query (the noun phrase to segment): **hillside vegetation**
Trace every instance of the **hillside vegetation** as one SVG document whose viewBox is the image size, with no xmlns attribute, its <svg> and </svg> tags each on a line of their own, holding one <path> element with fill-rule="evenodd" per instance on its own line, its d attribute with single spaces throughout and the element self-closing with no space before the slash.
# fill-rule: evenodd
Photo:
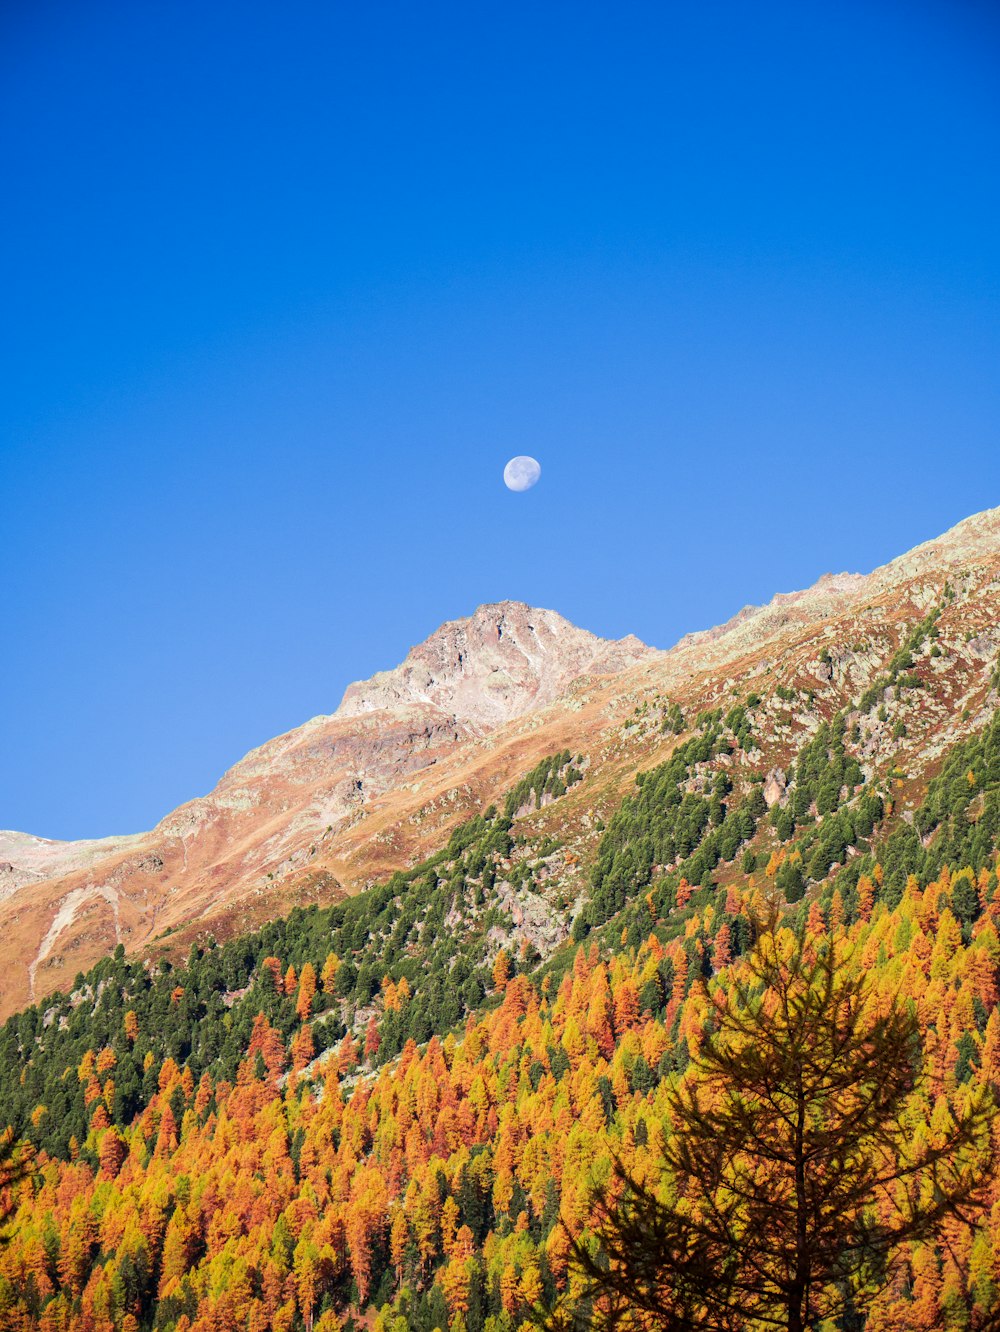
<svg viewBox="0 0 1000 1332">
<path fill-rule="evenodd" d="M 915 779 L 905 758 L 937 697 L 946 596 L 887 651 L 871 685 L 828 701 L 770 675 L 698 712 L 662 695 L 638 705 L 615 750 L 619 766 L 641 758 L 618 790 L 596 775 L 589 753 L 564 748 L 535 766 L 501 800 L 455 827 L 433 855 L 332 906 L 302 908 L 247 935 L 195 945 L 185 963 L 111 955 L 48 999 L 12 1017 L 0 1032 L 0 1117 L 34 1153 L 25 1179 L 6 1186 L 9 1242 L 0 1250 L 0 1327 L 65 1332 L 223 1332 L 230 1327 L 310 1332 L 368 1325 L 386 1332 L 511 1332 L 583 1288 L 571 1247 L 598 1244 L 598 1201 L 616 1162 L 669 1193 L 662 1171 L 670 1090 L 695 1076 L 695 1057 L 723 998 L 743 979 L 762 913 L 771 908 L 814 949 L 832 940 L 850 968 L 868 978 L 873 1005 L 901 994 L 916 1016 L 922 1049 L 905 1120 L 920 1141 L 933 1141 L 970 1096 L 1000 1083 L 1000 722 L 992 679 L 982 708 Z M 868 1292 L 858 1329 L 981 1328 L 1000 1298 L 1000 1197 L 994 1188 L 968 1228 L 910 1248 L 894 1280 Z"/>
</svg>

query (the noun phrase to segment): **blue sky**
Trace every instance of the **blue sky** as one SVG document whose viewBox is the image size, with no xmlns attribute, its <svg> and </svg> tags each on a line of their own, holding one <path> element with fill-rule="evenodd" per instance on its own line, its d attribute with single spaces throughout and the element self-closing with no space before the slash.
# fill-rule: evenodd
<svg viewBox="0 0 1000 1332">
<path fill-rule="evenodd" d="M 336 705 L 347 682 L 393 664 L 441 622 L 506 596 L 553 608 L 605 636 L 634 632 L 658 646 L 834 569 L 866 570 L 999 499 L 1000 24 L 991 5 L 967 3 L 414 4 L 61 4 L 21 0 L 0 14 L 2 363 L 0 493 L 3 504 L 0 825 L 62 838 L 138 830 L 207 788 L 249 747 Z M 542 483 L 524 496 L 503 489 L 502 464 L 522 451 L 541 459 Z"/>
</svg>

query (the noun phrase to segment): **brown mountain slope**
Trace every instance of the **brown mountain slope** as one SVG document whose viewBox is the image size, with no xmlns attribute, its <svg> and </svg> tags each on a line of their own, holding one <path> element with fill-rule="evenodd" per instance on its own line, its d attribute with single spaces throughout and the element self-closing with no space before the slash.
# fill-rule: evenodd
<svg viewBox="0 0 1000 1332">
<path fill-rule="evenodd" d="M 183 947 L 199 933 L 228 934 L 280 913 L 292 903 L 349 892 L 437 848 L 452 823 L 495 798 L 541 757 L 564 747 L 585 755 L 587 779 L 555 808 L 532 817 L 558 834 L 566 848 L 565 891 L 579 887 L 596 840 L 595 816 L 609 814 L 636 770 L 663 760 L 677 739 L 661 722 L 668 699 L 687 713 L 749 700 L 760 748 L 751 765 L 780 773 L 824 717 L 851 706 L 881 675 L 910 628 L 934 605 L 943 607 L 935 653 L 925 643 L 913 668 L 925 686 L 917 695 L 888 688 L 881 708 L 858 716 L 868 777 L 898 769 L 907 775 L 897 799 L 905 803 L 947 745 L 976 727 L 993 707 L 1000 615 L 1000 509 L 977 516 L 867 576 L 829 575 L 807 591 L 778 596 L 764 608 L 747 608 L 721 628 L 690 636 L 664 654 L 629 639 L 609 645 L 551 613 L 512 603 L 480 608 L 470 620 L 447 623 L 398 668 L 348 689 L 341 708 L 255 750 L 226 774 L 211 795 L 181 807 L 148 834 L 107 844 L 40 844 L 21 835 L 4 835 L 12 889 L 0 904 L 0 1012 L 67 983 L 118 940 L 132 950 Z M 740 750 L 730 759 L 736 781 L 752 760 Z"/>
<path fill-rule="evenodd" d="M 178 808 L 147 834 L 97 842 L 55 843 L 17 833 L 0 833 L 0 1011 L 9 1012 L 27 999 L 64 985 L 119 941 L 131 951 L 189 924 L 201 929 L 277 913 L 288 900 L 287 887 L 304 866 L 336 859 L 337 834 L 357 820 L 374 796 L 398 791 L 412 772 L 444 761 L 457 749 L 479 742 L 498 726 L 549 703 L 582 675 L 615 673 L 656 654 L 632 637 L 613 643 L 576 628 L 556 613 L 509 602 L 479 608 L 470 619 L 446 623 L 393 670 L 349 687 L 336 714 L 317 718 L 253 751 L 227 772 L 212 793 Z M 339 891 L 328 870 L 321 885 L 326 893 Z"/>
</svg>

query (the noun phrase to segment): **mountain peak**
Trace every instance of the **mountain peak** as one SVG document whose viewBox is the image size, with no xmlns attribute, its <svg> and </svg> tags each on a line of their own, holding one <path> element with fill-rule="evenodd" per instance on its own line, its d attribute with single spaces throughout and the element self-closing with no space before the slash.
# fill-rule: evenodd
<svg viewBox="0 0 1000 1332">
<path fill-rule="evenodd" d="M 480 605 L 470 617 L 448 621 L 412 650 L 398 667 L 349 686 L 336 715 L 341 718 L 414 706 L 433 707 L 481 734 L 525 713 L 554 701 L 572 681 L 583 675 L 602 675 L 616 672 L 656 653 L 633 635 L 613 642 L 576 627 L 555 611 L 533 607 L 517 600 Z"/>
</svg>

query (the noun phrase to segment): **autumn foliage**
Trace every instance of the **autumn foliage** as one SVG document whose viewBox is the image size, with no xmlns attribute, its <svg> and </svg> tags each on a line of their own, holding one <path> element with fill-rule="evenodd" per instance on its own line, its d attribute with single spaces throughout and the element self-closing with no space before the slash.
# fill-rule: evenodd
<svg viewBox="0 0 1000 1332">
<path fill-rule="evenodd" d="M 616 1158 L 640 1178 L 655 1177 L 667 1147 L 670 1089 L 694 1076 L 690 1058 L 747 963 L 732 945 L 747 930 L 747 894 L 735 890 L 721 910 L 706 905 L 667 943 L 654 937 L 607 961 L 595 947 L 577 949 L 564 973 L 537 983 L 497 965 L 501 1002 L 458 1034 L 406 1046 L 396 1062 L 372 1072 L 381 1016 L 399 1002 L 398 986 L 384 986 L 359 1041 L 347 1037 L 313 1067 L 310 1023 L 302 1022 L 289 1040 L 261 1014 L 234 1081 L 198 1081 L 172 1058 L 161 1065 L 152 1100 L 132 1124 L 118 1127 L 109 1118 L 107 1084 L 116 1072 L 107 1054 L 94 1050 L 72 1074 L 89 1088 L 89 1132 L 71 1160 L 39 1158 L 29 1178 L 8 1185 L 11 1241 L 0 1251 L 0 1326 L 66 1332 L 123 1332 L 134 1327 L 193 1332 L 233 1328 L 337 1329 L 362 1308 L 378 1308 L 378 1328 L 512 1329 L 527 1325 L 533 1306 L 553 1302 L 583 1280 L 571 1262 L 571 1239 L 588 1243 Z M 875 1006 L 903 995 L 920 1025 L 923 1074 L 906 1109 L 914 1134 L 934 1140 L 960 1106 L 1000 1078 L 1000 944 L 995 874 L 976 882 L 981 914 L 964 935 L 951 903 L 961 876 L 945 873 L 922 889 L 913 879 L 893 911 L 862 893 L 859 917 L 846 929 L 817 907 L 806 942 L 835 939 L 869 978 Z M 870 1329 L 972 1327 L 998 1300 L 1000 1197 L 992 1184 L 970 1231 L 956 1226 L 947 1245 L 915 1242 L 869 1314 Z M 317 972 L 305 966 L 295 978 L 277 957 L 270 968 L 287 1004 L 302 1015 Z M 327 960 L 320 984 L 337 972 Z"/>
</svg>

